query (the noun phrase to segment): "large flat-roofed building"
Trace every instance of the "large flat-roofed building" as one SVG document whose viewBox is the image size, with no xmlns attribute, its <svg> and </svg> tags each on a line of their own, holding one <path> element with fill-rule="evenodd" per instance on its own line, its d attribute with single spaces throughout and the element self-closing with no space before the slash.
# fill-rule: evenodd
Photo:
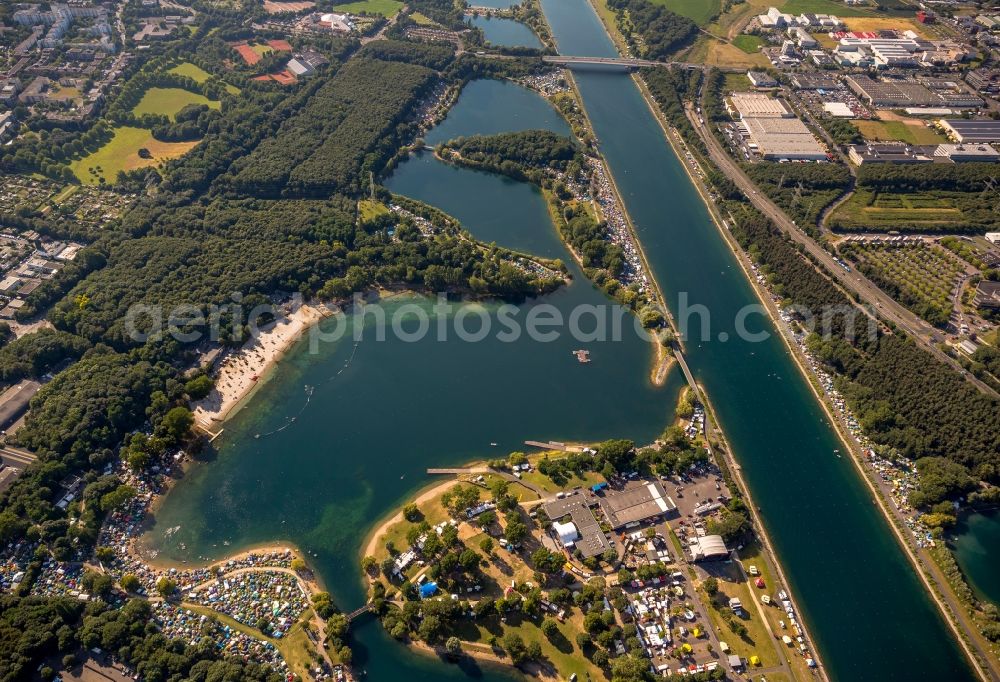
<svg viewBox="0 0 1000 682">
<path fill-rule="evenodd" d="M 804 124 L 796 118 L 787 119 L 775 118 L 748 118 L 743 120 L 751 146 L 762 158 L 772 160 L 825 160 L 828 154 Z"/>
<path fill-rule="evenodd" d="M 558 534 L 560 543 L 565 547 L 570 539 L 569 526 L 574 526 L 578 536 L 570 542 L 585 558 L 599 555 L 612 548 L 591 508 L 592 498 L 579 490 L 565 496 L 556 498 L 544 503 L 543 508 L 546 514 L 553 523 L 553 527 Z M 566 516 L 571 517 L 567 523 L 561 520 Z"/>
<path fill-rule="evenodd" d="M 1000 121 L 994 120 L 954 119 L 942 119 L 939 123 L 949 136 L 960 143 L 987 143 L 1000 141 Z"/>
<path fill-rule="evenodd" d="M 612 528 L 616 530 L 660 519 L 676 512 L 676 504 L 667 495 L 659 483 L 654 481 L 628 485 L 623 491 L 607 491 L 600 499 L 600 505 Z"/>
<path fill-rule="evenodd" d="M 935 149 L 934 156 L 943 157 L 954 162 L 995 162 L 1000 161 L 1000 153 L 993 147 L 984 143 L 977 144 L 942 144 Z"/>
<path fill-rule="evenodd" d="M 899 108 L 918 106 L 927 106 L 942 105 L 942 100 L 938 95 L 919 83 L 908 81 L 886 81 L 876 80 L 864 75 L 850 75 L 845 80 L 850 89 L 856 93 L 862 101 L 872 106 Z"/>
<path fill-rule="evenodd" d="M 933 159 L 921 150 L 902 143 L 873 143 L 864 145 L 851 145 L 848 155 L 850 160 L 859 166 L 872 163 L 894 163 L 898 164 L 931 163 Z"/>
<path fill-rule="evenodd" d="M 772 97 L 765 93 L 735 92 L 731 97 L 732 106 L 738 113 L 740 118 L 793 118 L 794 115 L 783 101 Z"/>
</svg>

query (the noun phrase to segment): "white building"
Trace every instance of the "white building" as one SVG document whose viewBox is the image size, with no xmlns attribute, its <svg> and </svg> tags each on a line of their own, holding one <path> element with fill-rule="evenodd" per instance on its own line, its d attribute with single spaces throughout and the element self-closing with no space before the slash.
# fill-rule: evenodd
<svg viewBox="0 0 1000 682">
<path fill-rule="evenodd" d="M 739 118 L 793 118 L 794 115 L 783 101 L 772 97 L 765 93 L 745 92 L 736 92 L 731 97 L 732 106 L 738 114 Z"/>
</svg>

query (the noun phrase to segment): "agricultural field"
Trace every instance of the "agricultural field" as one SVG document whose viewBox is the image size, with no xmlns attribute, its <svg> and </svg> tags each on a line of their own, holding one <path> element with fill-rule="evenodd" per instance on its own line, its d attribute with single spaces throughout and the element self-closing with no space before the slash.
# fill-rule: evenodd
<svg viewBox="0 0 1000 682">
<path fill-rule="evenodd" d="M 942 231 L 961 223 L 966 219 L 956 200 L 958 193 L 939 192 L 916 194 L 898 194 L 880 193 L 859 189 L 850 199 L 840 206 L 831 218 L 831 226 L 835 229 L 852 230 L 871 229 L 878 232 L 903 228 L 910 230 Z"/>
<path fill-rule="evenodd" d="M 699 25 L 705 25 L 717 15 L 721 8 L 721 4 L 720 0 L 652 0 L 653 4 L 661 5 L 675 13 L 690 18 Z"/>
<path fill-rule="evenodd" d="M 387 17 L 392 17 L 402 9 L 404 3 L 397 0 L 358 0 L 360 1 L 336 5 L 334 11 L 356 14 L 375 14 Z"/>
<path fill-rule="evenodd" d="M 149 114 L 162 114 L 168 116 L 172 121 L 178 112 L 186 106 L 192 104 L 203 104 L 218 110 L 222 104 L 216 100 L 210 100 L 203 95 L 179 88 L 165 88 L 153 87 L 146 91 L 140 101 L 132 111 L 137 116 Z"/>
<path fill-rule="evenodd" d="M 858 268 L 888 294 L 913 312 L 932 324 L 942 326 L 947 324 L 954 305 L 954 289 L 965 267 L 958 259 L 939 246 L 924 243 L 893 246 L 882 244 L 855 242 L 846 242 L 839 247 L 839 252 L 855 263 Z"/>
<path fill-rule="evenodd" d="M 116 129 L 113 138 L 99 150 L 70 164 L 71 169 L 79 180 L 84 184 L 92 185 L 99 184 L 102 179 L 109 183 L 115 180 L 119 172 L 156 165 L 163 161 L 181 156 L 197 145 L 199 141 L 169 143 L 156 140 L 148 129 L 125 126 Z M 149 158 L 143 158 L 139 153 L 141 148 L 149 151 Z"/>
<path fill-rule="evenodd" d="M 901 120 L 887 120 L 883 121 L 861 120 L 853 122 L 867 140 L 880 141 L 900 141 L 915 145 L 929 145 L 946 143 L 947 139 L 921 121 L 914 119 L 905 119 Z"/>
<path fill-rule="evenodd" d="M 732 40 L 732 44 L 744 52 L 751 54 L 755 54 L 768 43 L 762 37 L 748 34 L 741 34 Z"/>
</svg>

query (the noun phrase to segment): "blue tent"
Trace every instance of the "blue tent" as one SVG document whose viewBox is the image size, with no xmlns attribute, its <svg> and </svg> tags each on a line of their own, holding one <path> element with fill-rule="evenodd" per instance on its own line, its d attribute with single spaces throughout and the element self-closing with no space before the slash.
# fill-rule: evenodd
<svg viewBox="0 0 1000 682">
<path fill-rule="evenodd" d="M 437 586 L 435 582 L 427 582 L 419 587 L 419 594 L 421 598 L 427 598 L 433 596 L 437 591 Z"/>
</svg>

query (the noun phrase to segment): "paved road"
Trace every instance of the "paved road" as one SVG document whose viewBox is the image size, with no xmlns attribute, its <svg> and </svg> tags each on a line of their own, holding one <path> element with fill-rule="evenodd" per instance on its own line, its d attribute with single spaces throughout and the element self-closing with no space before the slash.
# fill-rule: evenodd
<svg viewBox="0 0 1000 682">
<path fill-rule="evenodd" d="M 725 151 L 706 125 L 701 122 L 688 104 L 686 111 L 692 124 L 706 145 L 711 159 L 749 199 L 751 203 L 794 241 L 803 246 L 805 250 L 827 269 L 830 275 L 844 288 L 860 297 L 861 301 L 877 308 L 878 314 L 908 333 L 926 350 L 940 360 L 950 365 L 981 391 L 993 397 L 1000 397 L 994 390 L 965 371 L 958 362 L 942 351 L 935 344 L 942 338 L 939 331 L 899 304 L 861 274 L 854 271 L 848 272 L 823 247 L 797 227 L 784 211 L 757 190 L 753 182 L 739 166 Z"/>
</svg>

